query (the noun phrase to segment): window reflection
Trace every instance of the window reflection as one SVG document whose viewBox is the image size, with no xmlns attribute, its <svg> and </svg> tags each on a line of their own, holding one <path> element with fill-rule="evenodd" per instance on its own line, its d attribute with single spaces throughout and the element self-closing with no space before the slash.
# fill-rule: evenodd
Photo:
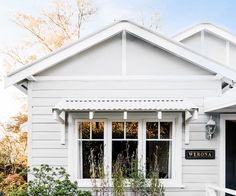
<svg viewBox="0 0 236 196">
<path fill-rule="evenodd" d="M 79 127 L 80 135 L 82 132 L 82 139 L 89 139 L 90 137 L 90 122 L 81 122 L 80 124 L 79 122 Z"/>
<path fill-rule="evenodd" d="M 131 139 L 137 139 L 138 137 L 138 122 L 126 122 L 126 138 Z"/>
<path fill-rule="evenodd" d="M 124 171 L 123 176 L 126 177 L 130 177 L 132 162 L 133 161 L 137 158 L 138 136 L 138 122 L 112 122 L 112 170 L 113 176 L 117 171 L 117 167 L 124 168 L 126 168 L 121 170 Z"/>
<path fill-rule="evenodd" d="M 78 142 L 80 156 L 78 157 L 79 167 L 80 167 L 79 176 L 81 178 L 90 178 L 92 174 L 95 178 L 98 178 L 99 168 L 103 167 L 103 163 L 104 141 L 103 142 L 104 135 L 104 122 L 92 121 L 88 122 L 84 121 L 86 122 L 79 122 L 79 131 L 78 129 L 79 135 L 78 133 L 79 139 L 79 144 Z M 94 166 L 94 170 L 91 169 L 91 166 Z M 90 172 L 93 171 L 92 173 Z"/>
<path fill-rule="evenodd" d="M 124 122 L 112 122 L 112 138 L 116 139 L 123 138 L 124 138 Z"/>
<path fill-rule="evenodd" d="M 91 173 L 90 166 L 91 168 L 91 164 L 93 164 L 95 165 L 95 169 L 98 169 L 98 165 L 103 165 L 103 141 L 82 141 L 82 161 L 82 178 L 90 178 Z M 95 177 L 98 178 L 98 171 L 95 171 Z M 93 151 L 93 157 L 91 157 L 91 151 Z"/>
<path fill-rule="evenodd" d="M 159 171 L 159 178 L 170 178 L 170 170 L 169 166 L 171 162 L 171 161 L 169 158 L 170 142 L 166 141 L 147 141 L 146 144 L 146 174 L 147 178 L 150 178 L 152 173 L 152 172 Z"/>
<path fill-rule="evenodd" d="M 170 122 L 160 122 L 160 137 L 163 139 L 170 139 L 171 137 L 171 132 L 170 130 L 172 129 L 171 125 L 172 127 L 172 123 Z"/>
<path fill-rule="evenodd" d="M 104 135 L 104 122 L 92 122 L 92 138 L 95 139 L 103 139 Z"/>
<path fill-rule="evenodd" d="M 146 125 L 146 138 L 149 139 L 153 138 L 157 139 L 158 137 L 158 130 L 159 126 L 158 122 L 147 122 Z"/>
<path fill-rule="evenodd" d="M 135 159 L 137 155 L 137 151 L 138 141 L 113 141 L 112 144 L 112 170 L 113 174 L 115 172 L 115 168 L 114 165 L 118 163 L 119 164 L 121 164 L 121 168 L 125 168 L 124 171 L 123 176 L 125 177 L 129 177 L 131 170 L 132 164 L 131 166 L 132 160 L 134 160 Z"/>
</svg>

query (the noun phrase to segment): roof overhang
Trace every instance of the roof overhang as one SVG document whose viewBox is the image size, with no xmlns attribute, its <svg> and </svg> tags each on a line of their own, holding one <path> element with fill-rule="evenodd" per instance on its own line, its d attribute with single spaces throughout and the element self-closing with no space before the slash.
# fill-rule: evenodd
<svg viewBox="0 0 236 196">
<path fill-rule="evenodd" d="M 22 81 L 31 79 L 34 75 L 47 69 L 57 64 L 62 61 L 67 59 L 107 39 L 124 31 L 128 31 L 127 32 L 168 52 L 193 64 L 211 72 L 222 76 L 232 80 L 236 82 L 236 72 L 233 70 L 222 65 L 217 62 L 189 49 L 182 44 L 178 42 L 172 40 L 160 34 L 158 34 L 146 29 L 143 27 L 131 22 L 127 21 L 120 21 L 98 32 L 76 42 L 68 46 L 62 48 L 39 60 L 35 62 L 25 66 L 8 75 L 5 79 L 5 87 L 19 83 Z"/>
<path fill-rule="evenodd" d="M 219 97 L 205 98 L 204 107 L 204 111 L 207 112 L 217 112 L 219 113 L 232 112 L 236 113 L 236 88 L 233 88 L 224 93 L 223 95 Z"/>
</svg>

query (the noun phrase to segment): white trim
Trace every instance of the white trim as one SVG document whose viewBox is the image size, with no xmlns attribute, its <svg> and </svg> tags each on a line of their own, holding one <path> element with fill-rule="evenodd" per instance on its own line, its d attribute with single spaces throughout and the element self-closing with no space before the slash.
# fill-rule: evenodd
<svg viewBox="0 0 236 196">
<path fill-rule="evenodd" d="M 33 147 L 32 143 L 33 145 L 32 137 L 33 139 L 32 134 L 33 129 L 32 114 L 32 84 L 30 81 L 28 84 L 28 93 L 27 91 L 28 95 L 28 119 L 27 123 L 28 135 L 27 139 L 28 145 L 28 166 L 32 166 L 33 163 L 32 158 L 33 153 L 32 152 Z M 30 172 L 27 173 L 28 179 L 29 180 L 31 180 L 32 176 L 31 177 Z M 33 168 L 29 168 L 31 169 Z"/>
<path fill-rule="evenodd" d="M 127 47 L 126 44 L 127 46 L 126 36 L 126 32 L 127 31 L 123 30 L 122 35 L 122 76 L 125 76 L 126 74 L 126 61 L 127 63 L 126 56 L 126 51 Z"/>
<path fill-rule="evenodd" d="M 120 80 L 146 80 L 165 81 L 196 81 L 201 80 L 199 81 L 206 80 L 212 80 L 212 81 L 216 80 L 220 80 L 219 75 L 191 75 L 193 76 L 187 75 L 182 75 L 178 76 L 174 75 L 158 76 L 146 75 L 137 75 L 133 76 L 129 75 L 125 76 L 116 76 L 118 75 L 111 76 L 113 75 L 109 76 L 103 75 L 105 76 L 37 76 L 35 77 L 37 81 L 55 81 L 59 80 L 64 81 L 81 81 L 85 80 L 94 81 L 104 81 L 109 80 L 113 81 Z"/>
<path fill-rule="evenodd" d="M 216 196 L 218 195 L 217 192 L 221 194 L 219 195 L 225 196 L 225 193 L 227 193 L 233 196 L 236 196 L 236 191 L 232 189 L 224 188 L 222 188 L 213 184 L 207 184 L 206 187 L 206 191 L 207 195 L 205 196 Z"/>
<path fill-rule="evenodd" d="M 205 51 L 205 31 L 203 30 L 201 30 L 201 51 L 203 55 Z"/>
<path fill-rule="evenodd" d="M 71 180 L 74 181 L 76 180 L 77 170 L 76 163 L 76 159 L 75 154 L 77 150 L 75 149 L 77 148 L 76 141 L 75 121 L 75 120 L 72 114 L 69 114 L 68 117 L 68 172 L 70 175 Z"/>
<path fill-rule="evenodd" d="M 207 31 L 214 34 L 218 37 L 222 39 L 227 40 L 235 44 L 236 44 L 236 38 L 235 34 L 234 34 L 223 28 L 212 24 L 210 23 L 200 23 L 185 30 L 171 37 L 175 40 L 179 42 L 180 42 L 185 39 L 192 36 L 193 35 L 203 30 Z"/>
<path fill-rule="evenodd" d="M 196 52 L 189 49 L 182 44 L 172 40 L 164 36 L 150 31 L 136 24 L 126 21 L 122 21 L 113 25 L 108 28 L 103 30 L 86 39 L 80 40 L 80 41 L 63 48 L 54 52 L 48 56 L 22 68 L 8 75 L 5 79 L 5 87 L 7 87 L 23 80 L 29 76 L 34 75 L 47 69 L 57 64 L 62 61 L 71 57 L 111 37 L 120 33 L 124 30 L 156 46 L 161 48 L 166 51 L 171 53 L 176 56 L 196 65 L 211 72 L 220 74 L 226 77 L 231 79 L 236 80 L 236 72 L 232 69 L 225 67 L 221 64 Z"/>
<path fill-rule="evenodd" d="M 27 77 L 27 80 L 32 81 L 36 81 L 35 77 L 31 75 Z"/>
<path fill-rule="evenodd" d="M 230 42 L 228 41 L 226 41 L 226 65 L 230 65 Z"/>
<path fill-rule="evenodd" d="M 225 169 L 226 169 L 225 163 L 226 159 L 226 151 L 225 153 L 226 147 L 226 120 L 236 120 L 236 114 L 221 114 L 220 117 L 220 136 L 219 134 L 220 140 L 220 153 L 219 157 L 221 157 L 220 160 L 220 172 L 219 181 L 220 187 L 225 187 L 226 183 L 225 178 L 226 173 Z M 222 196 L 224 195 L 222 192 Z"/>
<path fill-rule="evenodd" d="M 236 105 L 236 88 L 232 88 L 223 94 L 222 96 L 218 97 L 213 97 L 205 98 L 204 101 L 204 112 L 210 112 L 226 108 L 232 106 Z"/>
</svg>

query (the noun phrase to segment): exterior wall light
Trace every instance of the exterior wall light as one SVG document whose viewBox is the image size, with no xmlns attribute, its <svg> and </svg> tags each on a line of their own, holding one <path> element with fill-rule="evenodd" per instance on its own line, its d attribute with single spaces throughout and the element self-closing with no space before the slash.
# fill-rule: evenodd
<svg viewBox="0 0 236 196">
<path fill-rule="evenodd" d="M 212 118 L 212 116 L 210 116 L 210 118 L 206 125 L 206 138 L 209 140 L 211 140 L 216 130 L 216 123 Z"/>
<path fill-rule="evenodd" d="M 91 121 L 94 117 L 94 112 L 93 111 L 89 111 L 89 118 Z"/>
<path fill-rule="evenodd" d="M 157 115 L 158 120 L 161 120 L 162 118 L 162 113 L 163 112 L 159 111 L 158 110 Z"/>
<path fill-rule="evenodd" d="M 127 120 L 127 115 L 128 117 L 127 112 L 128 111 L 124 111 L 123 115 L 123 119 L 126 120 Z"/>
</svg>

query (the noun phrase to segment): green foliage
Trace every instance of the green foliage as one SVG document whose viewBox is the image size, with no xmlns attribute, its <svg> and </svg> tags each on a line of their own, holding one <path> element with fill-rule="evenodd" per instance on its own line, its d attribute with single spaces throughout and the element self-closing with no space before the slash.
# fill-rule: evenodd
<svg viewBox="0 0 236 196">
<path fill-rule="evenodd" d="M 135 196 L 139 195 L 146 196 L 148 195 L 148 187 L 143 170 L 139 170 L 138 167 L 138 160 L 137 156 L 132 156 L 131 161 L 131 167 L 130 178 L 131 176 L 130 183 L 130 187 Z"/>
<path fill-rule="evenodd" d="M 64 168 L 60 167 L 60 168 L 55 167 L 57 168 L 50 167 L 47 165 L 41 165 L 41 167 L 39 168 L 33 168 L 32 172 L 30 173 L 33 177 L 33 180 L 29 181 L 28 184 L 28 195 L 31 196 L 65 196 L 63 195 L 72 196 L 76 195 L 85 196 L 89 196 L 92 194 L 89 192 L 80 191 L 78 188 L 77 182 L 71 182 L 69 178 L 69 176 L 66 172 Z"/>
<path fill-rule="evenodd" d="M 97 158 L 94 154 L 94 149 L 91 149 L 90 156 L 88 157 L 90 166 L 90 176 L 93 187 L 93 192 L 95 195 L 99 195 L 97 194 L 100 193 L 100 195 L 104 195 L 108 190 L 109 182 L 108 183 L 108 178 L 105 171 L 103 157 L 103 153 L 102 146 L 100 146 L 100 153 L 98 153 Z M 97 182 L 97 177 L 100 181 L 100 185 L 98 187 Z"/>
<path fill-rule="evenodd" d="M 153 196 L 164 196 L 164 188 L 162 184 L 160 183 L 159 178 L 158 162 L 157 161 L 158 159 L 156 153 L 154 155 L 154 168 L 152 170 L 151 174 L 150 191 L 150 195 Z"/>
<path fill-rule="evenodd" d="M 125 177 L 124 179 L 125 168 L 123 166 L 123 162 L 124 158 L 121 153 L 117 157 L 117 159 L 113 166 L 113 191 L 115 196 L 120 196 L 124 195 L 124 183 Z"/>
</svg>

